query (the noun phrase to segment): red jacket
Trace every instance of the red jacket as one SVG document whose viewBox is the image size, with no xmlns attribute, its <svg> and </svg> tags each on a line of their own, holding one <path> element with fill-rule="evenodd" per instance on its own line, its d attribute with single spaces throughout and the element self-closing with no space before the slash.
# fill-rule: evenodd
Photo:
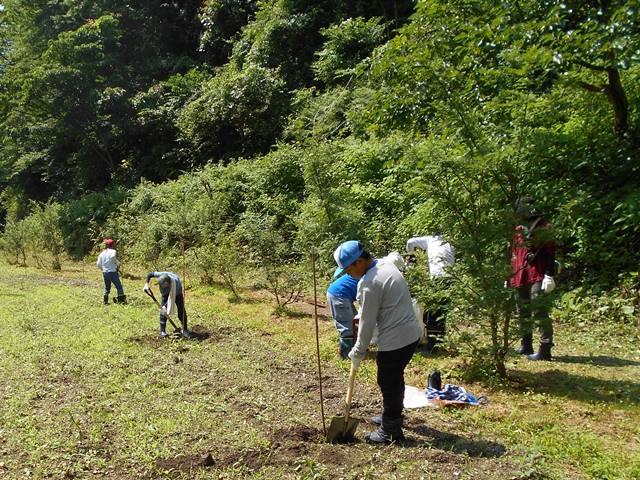
<svg viewBox="0 0 640 480">
<path fill-rule="evenodd" d="M 543 280 L 545 274 L 553 276 L 555 267 L 555 243 L 550 238 L 550 231 L 551 225 L 541 216 L 531 231 L 530 229 L 535 219 L 528 225 L 520 225 L 516 226 L 511 248 L 512 252 L 511 262 L 512 268 L 511 287 L 516 288 L 530 285 Z"/>
</svg>

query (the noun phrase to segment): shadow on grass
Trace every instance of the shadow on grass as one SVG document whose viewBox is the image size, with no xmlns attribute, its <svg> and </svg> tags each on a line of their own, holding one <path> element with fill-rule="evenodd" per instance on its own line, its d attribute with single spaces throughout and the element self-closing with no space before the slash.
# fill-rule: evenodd
<svg viewBox="0 0 640 480">
<path fill-rule="evenodd" d="M 525 384 L 529 388 L 538 393 L 543 393 L 575 400 L 589 402 L 604 402 L 615 403 L 622 402 L 633 405 L 640 405 L 640 383 L 617 379 L 612 376 L 611 379 L 603 379 L 587 376 L 577 375 L 559 370 L 548 370 L 544 372 L 536 372 L 516 371 L 513 375 L 514 379 Z"/>
<path fill-rule="evenodd" d="M 259 299 L 243 296 L 235 297 L 232 295 L 228 297 L 228 302 L 232 304 L 255 304 L 264 303 Z"/>
<path fill-rule="evenodd" d="M 408 439 L 403 445 L 407 447 L 411 447 L 427 445 L 438 449 L 466 455 L 476 458 L 499 458 L 506 454 L 506 447 L 500 443 L 482 440 L 471 440 L 462 436 L 437 430 L 426 425 L 415 426 L 405 427 L 405 429 L 421 437 L 419 440 Z"/>
<path fill-rule="evenodd" d="M 631 366 L 640 366 L 640 361 L 636 361 L 627 359 L 608 356 L 599 355 L 597 356 L 554 356 L 552 360 L 556 362 L 567 363 L 588 364 L 596 366 L 612 366 L 616 367 Z"/>
</svg>

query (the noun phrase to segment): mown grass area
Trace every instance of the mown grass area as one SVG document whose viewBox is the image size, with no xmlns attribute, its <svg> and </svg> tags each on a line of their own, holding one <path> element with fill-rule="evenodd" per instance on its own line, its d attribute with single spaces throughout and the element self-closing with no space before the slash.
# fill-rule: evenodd
<svg viewBox="0 0 640 480">
<path fill-rule="evenodd" d="M 216 287 L 196 287 L 186 292 L 190 323 L 211 336 L 203 341 L 157 340 L 157 308 L 141 293 L 142 279 L 124 280 L 130 305 L 101 305 L 101 278 L 90 265 L 73 264 L 54 274 L 2 265 L 0 282 L 0 478 L 346 478 L 364 478 L 629 479 L 640 478 L 640 357 L 637 325 L 556 325 L 555 362 L 533 363 L 512 357 L 509 364 L 514 380 L 501 384 L 463 383 L 454 376 L 460 371 L 460 359 L 443 353 L 435 357 L 415 356 L 408 371 L 408 383 L 423 387 L 430 369 L 441 368 L 449 381 L 491 398 L 488 407 L 447 411 L 429 409 L 407 412 L 407 445 L 381 448 L 364 444 L 330 445 L 323 442 L 318 401 L 313 320 L 307 313 L 278 318 L 272 317 L 273 306 L 254 292 L 244 292 L 245 302 L 230 302 L 228 292 Z M 336 359 L 333 324 L 323 319 L 320 326 L 327 415 L 336 414 L 346 389 L 347 364 Z M 365 361 L 358 375 L 354 407 L 355 415 L 366 419 L 380 408 L 373 361 Z M 309 303 L 296 306 L 302 313 L 311 311 Z M 358 438 L 372 426 L 360 425 Z"/>
</svg>

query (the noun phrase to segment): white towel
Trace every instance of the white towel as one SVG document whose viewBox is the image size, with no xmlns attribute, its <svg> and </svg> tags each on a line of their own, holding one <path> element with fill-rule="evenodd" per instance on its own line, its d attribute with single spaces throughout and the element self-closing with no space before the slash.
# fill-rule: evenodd
<svg viewBox="0 0 640 480">
<path fill-rule="evenodd" d="M 176 283 L 174 279 L 170 277 L 171 285 L 170 292 L 165 306 L 168 316 L 172 316 L 177 313 L 177 307 L 175 302 L 176 294 Z"/>
</svg>

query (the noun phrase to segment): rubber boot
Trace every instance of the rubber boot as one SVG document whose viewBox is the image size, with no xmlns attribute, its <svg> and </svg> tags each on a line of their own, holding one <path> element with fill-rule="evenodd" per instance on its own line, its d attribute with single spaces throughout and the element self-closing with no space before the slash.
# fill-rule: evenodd
<svg viewBox="0 0 640 480">
<path fill-rule="evenodd" d="M 378 415 L 374 415 L 374 416 L 370 418 L 370 423 L 375 424 L 373 425 L 381 426 L 382 424 L 382 415 L 380 414 Z M 402 417 L 402 422 L 404 419 L 404 417 Z"/>
<path fill-rule="evenodd" d="M 388 444 L 405 440 L 402 430 L 402 417 L 391 421 L 383 420 L 383 424 L 376 430 L 367 434 L 365 438 L 367 442 L 375 444 Z"/>
<path fill-rule="evenodd" d="M 552 343 L 541 343 L 538 351 L 536 354 L 527 356 L 528 359 L 534 361 L 539 361 L 543 360 L 548 361 L 552 359 L 551 353 L 551 349 L 553 345 Z"/>
<path fill-rule="evenodd" d="M 436 390 L 440 390 L 442 389 L 442 385 L 441 374 L 439 370 L 434 370 L 429 374 L 428 379 L 428 387 Z"/>
<path fill-rule="evenodd" d="M 520 347 L 517 352 L 521 355 L 529 355 L 534 353 L 533 346 L 533 338 L 532 334 L 527 334 L 521 337 L 521 343 Z"/>
<path fill-rule="evenodd" d="M 116 297 L 114 297 L 113 302 L 117 304 L 127 304 L 126 295 L 120 295 Z"/>
<path fill-rule="evenodd" d="M 109 299 L 108 295 L 103 295 L 103 303 L 104 305 L 108 305 L 109 301 Z"/>
</svg>

